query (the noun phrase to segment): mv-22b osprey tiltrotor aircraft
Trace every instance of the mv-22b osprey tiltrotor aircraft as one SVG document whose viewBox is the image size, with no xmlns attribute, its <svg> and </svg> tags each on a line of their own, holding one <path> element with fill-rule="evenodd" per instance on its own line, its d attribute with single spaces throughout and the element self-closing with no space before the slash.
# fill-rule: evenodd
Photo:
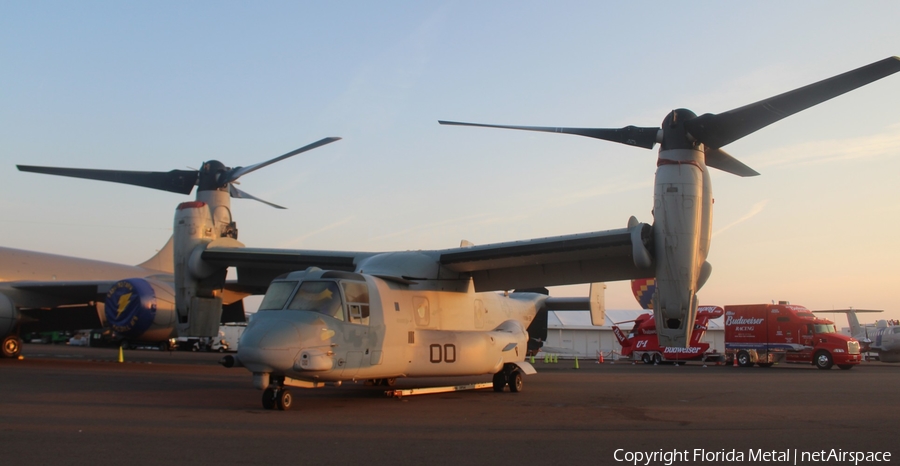
<svg viewBox="0 0 900 466">
<path fill-rule="evenodd" d="M 584 135 L 647 148 L 661 143 L 656 181 L 653 226 L 631 219 L 625 229 L 442 250 L 387 252 L 381 253 L 247 248 L 215 229 L 215 213 L 229 205 L 225 187 L 221 195 L 179 205 L 174 216 L 176 303 L 181 326 L 192 335 L 216 334 L 226 267 L 237 267 L 239 285 L 268 291 L 241 339 L 237 357 L 226 358 L 225 365 L 246 367 L 253 375 L 254 385 L 263 391 L 263 407 L 289 409 L 293 401 L 289 387 L 316 387 L 351 380 L 365 380 L 390 385 L 399 377 L 493 374 L 494 390 L 522 390 L 522 376 L 535 370 L 525 361 L 528 342 L 546 331 L 546 309 L 589 308 L 599 320 L 602 312 L 602 286 L 593 286 L 590 298 L 552 298 L 526 290 L 548 286 L 655 277 L 657 281 L 654 310 L 661 345 L 678 348 L 689 342 L 697 307 L 697 291 L 711 273 L 706 258 L 709 249 L 712 199 L 707 165 L 743 176 L 758 174 L 721 150 L 723 146 L 787 116 L 891 74 L 900 71 L 900 59 L 892 57 L 835 77 L 721 114 L 696 116 L 688 110 L 675 110 L 666 117 L 661 128 L 582 129 L 530 127 L 504 127 Z"/>
<path fill-rule="evenodd" d="M 178 335 L 174 283 L 173 242 L 172 238 L 154 257 L 140 265 L 134 266 L 0 247 L 0 356 L 15 357 L 21 353 L 21 334 L 41 331 L 109 328 L 114 329 L 123 347 L 132 344 L 150 344 L 168 347 L 168 339 Z M 234 187 L 233 183 L 240 177 L 258 169 L 336 140 L 330 137 L 264 162 L 245 167 L 228 168 L 216 160 L 203 163 L 200 170 L 175 170 L 168 172 L 131 172 L 108 170 L 76 169 L 19 165 L 21 171 L 68 176 L 132 184 L 188 195 L 197 185 L 196 200 L 218 206 L 212 213 L 214 236 L 236 237 L 237 233 L 229 208 L 216 200 L 222 197 L 249 198 L 277 207 L 281 207 L 256 198 Z M 226 308 L 221 314 L 221 322 L 245 322 L 242 298 L 253 292 L 230 282 L 220 295 Z"/>
</svg>

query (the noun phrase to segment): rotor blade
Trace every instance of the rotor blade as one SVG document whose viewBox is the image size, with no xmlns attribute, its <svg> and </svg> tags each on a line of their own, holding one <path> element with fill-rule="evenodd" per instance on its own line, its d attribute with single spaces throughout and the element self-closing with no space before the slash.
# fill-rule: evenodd
<svg viewBox="0 0 900 466">
<path fill-rule="evenodd" d="M 729 173 L 744 177 L 753 176 L 758 176 L 759 173 L 724 151 L 720 149 L 707 148 L 705 152 L 705 157 L 706 165 Z"/>
<path fill-rule="evenodd" d="M 618 129 L 596 128 L 575 128 L 553 127 L 518 126 L 469 123 L 439 120 L 439 124 L 448 125 L 468 126 L 496 128 L 561 133 L 578 135 L 650 149 L 657 141 L 657 135 L 660 128 L 639 127 L 629 126 Z"/>
<path fill-rule="evenodd" d="M 219 184 L 223 184 L 234 181 L 244 175 L 285 159 L 290 157 L 342 139 L 339 137 L 328 137 L 280 156 L 267 161 L 244 167 L 236 167 L 224 174 L 223 178 L 219 180 Z"/>
<path fill-rule="evenodd" d="M 286 209 L 286 208 L 270 202 L 263 200 L 238 189 L 233 184 L 229 184 L 229 192 L 232 198 L 241 199 L 250 199 L 255 200 L 276 208 L 281 209 Z"/>
<path fill-rule="evenodd" d="M 183 194 L 190 194 L 196 184 L 198 176 L 198 171 L 174 170 L 167 172 L 152 172 L 71 168 L 18 165 L 16 167 L 21 171 L 96 180 L 133 185 Z"/>
<path fill-rule="evenodd" d="M 688 131 L 695 139 L 709 147 L 719 148 L 793 114 L 900 71 L 900 57 L 894 56 L 830 78 L 748 105 L 719 114 L 705 114 L 684 123 Z"/>
</svg>

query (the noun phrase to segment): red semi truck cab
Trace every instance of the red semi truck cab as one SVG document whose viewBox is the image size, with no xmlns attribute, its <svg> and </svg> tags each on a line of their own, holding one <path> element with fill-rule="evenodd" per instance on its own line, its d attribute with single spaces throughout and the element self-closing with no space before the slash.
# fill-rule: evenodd
<svg viewBox="0 0 900 466">
<path fill-rule="evenodd" d="M 749 367 L 757 364 L 761 367 L 768 367 L 778 362 L 788 362 L 814 364 L 817 368 L 826 370 L 835 365 L 844 370 L 850 369 L 861 361 L 859 342 L 850 337 L 837 333 L 833 322 L 816 316 L 805 307 L 782 302 L 778 304 L 733 305 L 725 306 L 725 338 L 726 356 L 730 363 L 735 357 L 739 366 Z"/>
</svg>

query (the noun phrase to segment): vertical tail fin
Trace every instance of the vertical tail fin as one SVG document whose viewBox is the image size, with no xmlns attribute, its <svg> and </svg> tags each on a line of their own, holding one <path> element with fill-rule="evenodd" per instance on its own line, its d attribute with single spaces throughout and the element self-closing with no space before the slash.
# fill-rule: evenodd
<svg viewBox="0 0 900 466">
<path fill-rule="evenodd" d="M 174 268 L 173 238 L 171 235 L 170 237 L 163 247 L 152 257 L 144 262 L 138 264 L 138 267 L 159 271 L 165 273 L 174 274 Z"/>
<path fill-rule="evenodd" d="M 612 329 L 614 335 L 620 345 L 624 348 L 630 347 L 631 343 L 629 342 L 624 334 L 618 326 L 613 326 Z"/>
<path fill-rule="evenodd" d="M 863 338 L 867 337 L 865 330 L 861 326 L 855 311 L 851 310 L 847 313 L 848 324 L 849 322 L 851 336 L 855 338 Z"/>
</svg>

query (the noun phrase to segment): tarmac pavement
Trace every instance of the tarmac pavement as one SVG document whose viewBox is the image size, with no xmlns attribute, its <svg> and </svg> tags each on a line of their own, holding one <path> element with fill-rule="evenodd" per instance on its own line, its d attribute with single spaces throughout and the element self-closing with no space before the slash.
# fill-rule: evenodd
<svg viewBox="0 0 900 466">
<path fill-rule="evenodd" d="M 352 383 L 320 389 L 294 389 L 294 407 L 287 412 L 263 410 L 260 391 L 253 389 L 249 372 L 241 368 L 226 369 L 216 364 L 221 354 L 125 350 L 123 363 L 117 363 L 118 349 L 26 344 L 23 360 L 0 360 L 0 457 L 4 465 L 60 463 L 78 465 L 242 464 L 246 465 L 397 464 L 548 464 L 850 464 L 848 452 L 877 452 L 899 462 L 900 406 L 900 365 L 867 362 L 851 370 L 821 371 L 805 365 L 781 365 L 767 369 L 693 364 L 682 366 L 579 361 L 579 370 L 570 359 L 549 365 L 536 360 L 537 375 L 527 376 L 522 393 L 496 393 L 489 389 L 389 398 L 382 389 Z M 490 381 L 491 376 L 441 379 L 400 379 L 396 389 Z M 843 461 L 821 461 L 821 453 L 843 455 Z M 753 456 L 772 451 L 769 462 Z"/>
</svg>

